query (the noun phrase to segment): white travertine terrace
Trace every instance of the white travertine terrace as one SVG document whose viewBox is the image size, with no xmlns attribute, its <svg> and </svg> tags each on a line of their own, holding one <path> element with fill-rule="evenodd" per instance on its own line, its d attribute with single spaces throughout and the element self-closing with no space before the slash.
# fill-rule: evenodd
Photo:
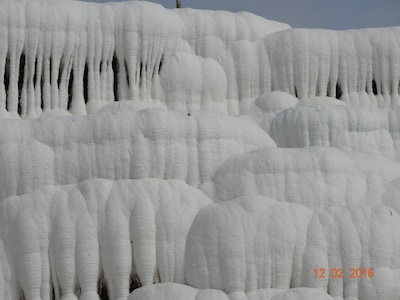
<svg viewBox="0 0 400 300">
<path fill-rule="evenodd" d="M 219 290 L 207 289 L 199 290 L 192 287 L 178 284 L 165 283 L 145 287 L 134 291 L 128 300 L 151 300 L 155 299 L 162 300 L 168 300 L 172 299 L 177 300 L 212 300 L 216 299 L 221 300 L 235 300 L 239 299 L 244 300 L 307 300 L 311 299 L 326 300 L 330 300 L 334 299 L 324 292 L 318 289 L 308 288 L 294 288 L 289 290 L 271 289 L 260 289 L 254 292 L 246 293 L 240 292 L 229 295 Z"/>
<path fill-rule="evenodd" d="M 400 164 L 381 155 L 372 153 L 353 152 L 343 151 L 335 148 L 327 147 L 293 148 L 275 148 L 269 147 L 255 150 L 236 155 L 225 162 L 217 171 L 211 182 L 204 183 L 201 187 L 204 191 L 218 201 L 226 201 L 248 195 L 263 195 L 276 200 L 285 201 L 300 204 L 310 208 L 333 207 L 351 206 L 364 203 L 377 204 L 381 202 L 381 195 L 389 183 L 400 176 Z"/>
<path fill-rule="evenodd" d="M 332 96 L 350 103 L 371 106 L 386 106 L 400 103 L 399 89 L 400 83 L 400 28 L 395 28 L 341 31 L 290 29 L 288 25 L 263 19 L 247 13 L 234 14 L 226 12 L 199 11 L 187 9 L 181 10 L 167 10 L 158 5 L 135 1 L 131 2 L 100 4 L 72 1 L 13 1 L 1 0 L 0 5 L 0 76 L 6 78 L 5 83 L 0 85 L 0 108 L 2 117 L 39 117 L 43 112 L 56 111 L 75 114 L 95 113 L 103 106 L 116 100 L 158 101 L 173 109 L 190 110 L 209 110 L 235 114 L 249 114 L 258 95 L 273 91 L 287 92 L 301 99 L 317 96 Z"/>
<path fill-rule="evenodd" d="M 277 147 L 268 134 L 251 121 L 236 117 L 212 113 L 199 113 L 188 115 L 182 112 L 159 109 L 146 109 L 133 112 L 122 112 L 114 114 L 98 114 L 85 117 L 81 116 L 54 118 L 44 118 L 32 120 L 3 120 L 0 135 L 0 167 L 6 176 L 0 178 L 1 185 L 0 200 L 8 196 L 28 193 L 43 185 L 62 185 L 78 183 L 83 180 L 94 178 L 121 179 L 137 179 L 147 177 L 166 179 L 179 179 L 191 185 L 196 186 L 211 179 L 220 165 L 233 155 L 262 147 Z"/>
<path fill-rule="evenodd" d="M 383 109 L 362 107 L 357 107 L 349 105 L 342 105 L 314 104 L 315 105 L 299 106 L 288 109 L 277 115 L 273 120 L 270 127 L 269 132 L 280 148 L 300 148 L 316 146 L 329 147 L 333 147 L 348 151 L 379 153 L 391 159 L 396 157 L 395 153 L 399 151 L 395 145 L 390 132 L 388 111 Z"/>
<path fill-rule="evenodd" d="M 189 233 L 187 243 L 185 273 L 189 285 L 202 289 L 221 289 L 230 293 L 241 292 L 247 293 L 267 288 L 287 289 L 295 287 L 311 287 L 321 289 L 337 299 L 375 299 L 384 298 L 394 299 L 400 297 L 400 290 L 396 282 L 400 279 L 399 273 L 400 259 L 398 252 L 400 245 L 400 217 L 392 208 L 382 205 L 368 205 L 312 210 L 297 204 L 282 202 L 259 196 L 247 196 L 227 202 L 207 206 L 198 213 Z M 374 278 L 351 278 L 351 268 L 368 268 L 374 264 Z M 332 268 L 343 268 L 343 278 L 332 278 L 329 273 Z M 326 278 L 315 278 L 314 268 L 329 270 Z"/>
<path fill-rule="evenodd" d="M 155 281 L 184 283 L 184 264 L 186 237 L 197 211 L 211 201 L 198 190 L 178 180 L 162 180 L 149 178 L 134 180 L 124 180 L 114 181 L 102 179 L 86 180 L 76 185 L 60 186 L 49 186 L 28 194 L 6 198 L 0 202 L 0 218 L 1 222 L 0 241 L 4 242 L 1 248 L 0 283 L 0 299 L 17 299 L 20 287 L 26 299 L 42 300 L 50 299 L 53 287 L 56 299 L 77 299 L 75 295 L 77 285 L 80 290 L 80 299 L 96 299 L 98 279 L 101 273 L 106 282 L 111 299 L 126 299 L 129 294 L 129 283 L 132 276 L 136 278 L 141 285 L 149 285 Z"/>
<path fill-rule="evenodd" d="M 67 0 L 0 0 L 0 79 L 0 120 L 0 300 L 329 300 L 398 300 L 400 296 L 400 197 L 400 27 L 340 31 L 299 29 L 247 13 L 185 9 L 168 10 L 161 6 L 141 1 L 102 4 Z M 350 268 L 374 269 L 356 278 L 349 278 Z M 333 278 L 331 268 L 345 269 L 344 278 Z M 318 278 L 313 270 L 325 268 L 326 278 Z"/>
</svg>

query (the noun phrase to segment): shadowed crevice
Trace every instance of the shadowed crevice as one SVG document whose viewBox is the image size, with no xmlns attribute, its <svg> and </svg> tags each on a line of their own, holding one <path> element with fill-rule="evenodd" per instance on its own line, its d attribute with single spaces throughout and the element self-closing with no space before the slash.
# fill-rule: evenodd
<svg viewBox="0 0 400 300">
<path fill-rule="evenodd" d="M 114 51 L 114 53 L 112 61 L 113 79 L 113 87 L 114 101 L 119 101 L 118 96 L 118 83 L 119 79 L 118 75 L 119 71 L 119 64 L 116 53 Z"/>
</svg>

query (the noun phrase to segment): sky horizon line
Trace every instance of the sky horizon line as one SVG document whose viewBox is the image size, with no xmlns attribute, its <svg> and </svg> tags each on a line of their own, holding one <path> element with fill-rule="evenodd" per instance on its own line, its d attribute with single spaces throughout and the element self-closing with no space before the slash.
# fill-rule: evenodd
<svg viewBox="0 0 400 300">
<path fill-rule="evenodd" d="M 250 12 L 270 20 L 286 23 L 295 28 L 317 28 L 339 30 L 368 28 L 400 26 L 400 0 L 382 0 L 378 2 L 371 0 L 339 0 L 328 2 L 324 2 L 320 0 L 247 0 L 246 2 L 235 0 L 220 0 L 216 1 L 210 0 L 195 1 L 191 0 L 182 0 L 182 8 L 206 9 L 215 10 L 224 10 L 233 12 L 246 11 Z M 176 0 L 146 0 L 146 1 L 160 4 L 167 8 L 175 8 Z M 83 1 L 103 3 L 108 2 L 121 2 L 125 0 L 83 0 Z"/>
</svg>

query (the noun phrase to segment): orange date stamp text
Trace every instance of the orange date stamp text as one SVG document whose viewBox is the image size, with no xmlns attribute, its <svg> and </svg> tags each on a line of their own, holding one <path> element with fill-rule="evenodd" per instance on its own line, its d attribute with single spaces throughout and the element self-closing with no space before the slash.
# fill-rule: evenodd
<svg viewBox="0 0 400 300">
<path fill-rule="evenodd" d="M 345 276 L 351 279 L 372 278 L 374 277 L 374 268 L 350 268 L 348 274 L 345 275 L 344 268 L 333 268 L 329 269 L 321 268 L 317 268 L 313 269 L 315 277 L 315 278 L 322 279 L 329 278 L 339 279 L 343 279 Z"/>
</svg>

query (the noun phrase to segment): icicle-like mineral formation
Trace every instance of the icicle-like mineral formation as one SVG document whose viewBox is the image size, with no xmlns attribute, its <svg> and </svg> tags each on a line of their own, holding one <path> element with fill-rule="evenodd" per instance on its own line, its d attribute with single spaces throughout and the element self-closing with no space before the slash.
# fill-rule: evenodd
<svg viewBox="0 0 400 300">
<path fill-rule="evenodd" d="M 14 1 L 0 1 L 0 77 L 6 80 L 0 84 L 0 108 L 3 114 L 7 111 L 15 116 L 36 117 L 45 112 L 58 110 L 78 114 L 94 112 L 107 103 L 123 99 L 149 101 L 158 100 L 172 107 L 179 107 L 180 98 L 170 100 L 177 93 L 183 93 L 188 103 L 200 107 L 201 102 L 218 102 L 207 105 L 213 110 L 227 110 L 226 89 L 220 89 L 220 84 L 227 86 L 225 72 L 218 61 L 237 41 L 246 40 L 250 42 L 259 40 L 269 33 L 288 28 L 287 25 L 263 19 L 247 13 L 236 14 L 221 12 L 167 10 L 158 5 L 140 2 L 111 3 L 102 5 L 75 1 Z M 237 109 L 238 104 L 234 103 L 230 109 Z M 214 83 L 214 88 L 208 88 L 210 83 Z M 187 82 L 182 82 L 182 78 L 186 78 Z"/>
<path fill-rule="evenodd" d="M 400 27 L 342 31 L 298 29 L 250 14 L 180 9 L 171 10 L 142 1 L 100 4 L 65 0 L 0 0 L 0 187 L 0 300 L 277 300 L 282 299 L 399 300 L 400 248 L 400 108 Z M 351 268 L 358 270 L 351 279 Z"/>
<path fill-rule="evenodd" d="M 271 91 L 282 91 L 295 95 L 301 99 L 314 96 L 332 96 L 348 102 L 364 105 L 383 106 L 400 103 L 400 28 L 342 31 L 290 29 L 288 25 L 266 20 L 247 13 L 234 14 L 226 12 L 183 10 L 167 10 L 158 5 L 140 2 L 111 3 L 102 5 L 73 1 L 4 1 L 0 2 L 0 77 L 6 79 L 0 85 L 0 107 L 2 116 L 36 117 L 48 111 L 63 113 L 82 114 L 97 112 L 104 105 L 117 100 L 136 100 L 161 103 L 169 108 L 184 110 L 210 110 L 233 114 L 241 113 L 249 114 L 255 99 L 258 95 Z"/>
</svg>

